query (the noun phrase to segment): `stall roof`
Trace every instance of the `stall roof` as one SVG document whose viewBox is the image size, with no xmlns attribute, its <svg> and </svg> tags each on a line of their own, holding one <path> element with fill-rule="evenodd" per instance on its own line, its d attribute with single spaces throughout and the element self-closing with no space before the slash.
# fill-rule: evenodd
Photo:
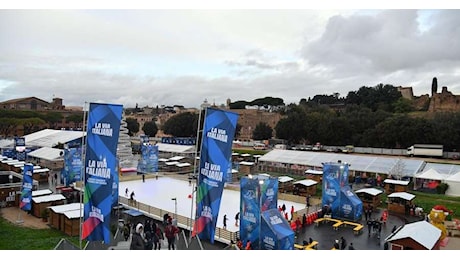
<svg viewBox="0 0 460 260">
<path fill-rule="evenodd" d="M 252 162 L 249 162 L 243 161 L 239 163 L 241 164 L 240 165 L 252 166 L 256 163 Z"/>
<path fill-rule="evenodd" d="M 409 183 L 409 181 L 397 180 L 390 179 L 386 179 L 385 178 L 384 183 L 394 184 L 407 186 Z"/>
<path fill-rule="evenodd" d="M 424 220 L 404 225 L 398 232 L 394 234 L 385 239 L 387 242 L 391 242 L 397 240 L 403 239 L 410 238 L 414 240 L 423 246 L 428 249 L 432 249 L 437 242 L 441 236 L 441 230 L 433 225 Z"/>
<path fill-rule="evenodd" d="M 383 193 L 383 191 L 375 188 L 362 188 L 364 189 L 360 189 L 354 192 L 357 193 L 365 193 L 369 194 L 373 196 L 379 195 L 379 194 Z"/>
<path fill-rule="evenodd" d="M 137 210 L 131 209 L 123 211 L 125 213 L 129 215 L 134 217 L 138 216 L 142 216 L 143 214 L 143 213 Z"/>
<path fill-rule="evenodd" d="M 175 161 L 170 162 L 168 161 L 164 163 L 168 166 L 177 165 L 178 163 L 179 162 Z"/>
<path fill-rule="evenodd" d="M 85 212 L 79 209 L 76 210 L 72 210 L 63 212 L 64 215 L 69 219 L 73 219 L 83 217 L 84 213 Z"/>
<path fill-rule="evenodd" d="M 47 147 L 43 147 L 28 153 L 28 157 L 29 156 L 46 160 L 51 161 L 62 159 L 63 159 L 64 150 L 62 149 L 53 148 Z"/>
<path fill-rule="evenodd" d="M 275 162 L 302 165 L 317 167 L 322 167 L 324 163 L 342 161 L 350 164 L 349 170 L 356 171 L 387 174 L 390 174 L 395 167 L 400 167 L 397 165 L 404 165 L 403 171 L 403 175 L 411 177 L 421 170 L 425 162 L 422 160 L 406 159 L 402 159 L 395 157 L 384 157 L 361 155 L 355 155 L 335 153 L 286 150 L 274 149 L 261 157 L 258 161 Z"/>
<path fill-rule="evenodd" d="M 294 180 L 292 177 L 286 176 L 279 176 L 278 179 L 278 181 L 283 183 L 288 182 Z"/>
<path fill-rule="evenodd" d="M 41 189 L 43 190 L 38 190 L 32 191 L 32 197 L 39 196 L 47 195 L 51 195 L 53 192 L 49 189 Z"/>
<path fill-rule="evenodd" d="M 300 184 L 304 186 L 308 186 L 306 187 L 311 186 L 317 184 L 318 182 L 313 180 L 307 179 L 303 180 L 300 180 L 293 183 L 296 184 Z"/>
<path fill-rule="evenodd" d="M 305 175 L 306 174 L 322 175 L 323 173 L 323 171 L 309 169 L 305 171 Z"/>
<path fill-rule="evenodd" d="M 61 194 L 52 194 L 50 195 L 34 197 L 32 198 L 33 202 L 38 203 L 46 202 L 57 201 L 67 199 Z"/>
<path fill-rule="evenodd" d="M 34 174 L 39 173 L 49 172 L 50 170 L 47 168 L 41 168 L 37 169 L 34 169 L 33 172 Z"/>
<path fill-rule="evenodd" d="M 182 156 L 175 156 L 170 158 L 169 159 L 169 160 L 174 161 L 178 161 L 186 157 Z"/>
<path fill-rule="evenodd" d="M 85 204 L 79 203 L 70 203 L 72 204 L 68 204 L 60 205 L 47 207 L 51 210 L 56 213 L 60 213 L 68 211 L 78 210 L 83 209 L 83 205 Z"/>
<path fill-rule="evenodd" d="M 405 200 L 409 201 L 415 198 L 415 195 L 405 192 L 397 192 L 390 194 L 386 197 L 391 198 L 401 198 Z"/>
<path fill-rule="evenodd" d="M 177 163 L 176 166 L 179 167 L 184 167 L 191 166 L 191 164 L 186 162 L 184 163 Z"/>
</svg>

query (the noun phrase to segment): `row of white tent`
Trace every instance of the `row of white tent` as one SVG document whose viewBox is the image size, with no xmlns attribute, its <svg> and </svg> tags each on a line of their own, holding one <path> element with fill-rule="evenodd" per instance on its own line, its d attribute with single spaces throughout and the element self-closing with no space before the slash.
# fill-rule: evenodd
<svg viewBox="0 0 460 260">
<path fill-rule="evenodd" d="M 445 194 L 449 196 L 460 196 L 460 172 L 451 175 L 447 175 L 439 173 L 438 171 L 432 168 L 431 168 L 413 176 L 417 179 L 435 180 L 440 181 L 447 184 L 448 185 L 448 189 L 447 189 Z"/>
</svg>

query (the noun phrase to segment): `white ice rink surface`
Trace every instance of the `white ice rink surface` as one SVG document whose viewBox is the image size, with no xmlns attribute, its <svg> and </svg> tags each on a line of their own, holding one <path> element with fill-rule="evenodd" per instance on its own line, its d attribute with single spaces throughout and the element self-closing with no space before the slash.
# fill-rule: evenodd
<svg viewBox="0 0 460 260">
<path fill-rule="evenodd" d="M 192 186 L 190 186 L 188 181 L 184 181 L 168 177 L 159 177 L 158 179 L 152 178 L 146 178 L 145 183 L 140 180 L 119 182 L 119 196 L 125 196 L 125 189 L 128 188 L 130 194 L 133 190 L 135 193 L 135 200 L 154 207 L 169 211 L 173 215 L 175 211 L 175 201 L 170 199 L 177 198 L 177 214 L 189 218 L 195 214 L 195 199 L 193 199 L 193 213 L 192 210 L 192 199 L 187 197 L 192 193 Z M 232 190 L 224 189 L 222 196 L 218 218 L 217 227 L 223 228 L 223 216 L 227 214 L 227 230 L 234 232 L 239 231 L 239 228 L 235 226 L 235 214 L 239 211 L 240 203 L 240 192 Z M 285 204 L 289 219 L 290 215 L 291 206 L 294 206 L 295 211 L 305 207 L 305 204 L 298 203 L 282 200 L 278 200 L 278 205 Z"/>
</svg>

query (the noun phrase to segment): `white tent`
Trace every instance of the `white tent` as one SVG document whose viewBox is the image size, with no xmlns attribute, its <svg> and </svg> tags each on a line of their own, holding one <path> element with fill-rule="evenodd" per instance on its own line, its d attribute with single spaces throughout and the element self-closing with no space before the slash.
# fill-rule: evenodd
<svg viewBox="0 0 460 260">
<path fill-rule="evenodd" d="M 445 195 L 452 196 L 460 196 L 460 172 L 456 172 L 458 173 L 452 175 L 449 177 L 445 179 L 445 182 L 448 186 Z"/>
<path fill-rule="evenodd" d="M 428 170 L 421 173 L 415 175 L 415 178 L 421 179 L 436 180 L 441 180 L 441 181 L 445 179 L 445 176 L 444 176 L 434 169 L 432 168 L 428 169 Z"/>
</svg>

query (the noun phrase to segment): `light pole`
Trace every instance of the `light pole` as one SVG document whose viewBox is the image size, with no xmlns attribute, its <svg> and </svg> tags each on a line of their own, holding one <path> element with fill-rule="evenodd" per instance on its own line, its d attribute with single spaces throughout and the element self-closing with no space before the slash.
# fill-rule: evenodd
<svg viewBox="0 0 460 260">
<path fill-rule="evenodd" d="M 176 226 L 177 226 L 177 198 L 175 197 L 170 199 L 173 200 L 175 203 L 175 212 L 173 222 L 174 222 L 173 225 Z"/>
</svg>

